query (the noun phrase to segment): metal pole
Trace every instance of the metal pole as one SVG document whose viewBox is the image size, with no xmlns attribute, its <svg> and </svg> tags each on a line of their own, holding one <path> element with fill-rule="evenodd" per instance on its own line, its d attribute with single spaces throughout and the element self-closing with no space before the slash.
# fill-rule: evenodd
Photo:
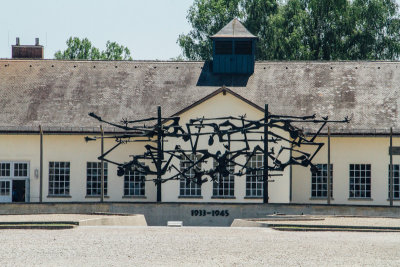
<svg viewBox="0 0 400 267">
<path fill-rule="evenodd" d="M 104 161 L 102 157 L 101 162 L 101 197 L 100 201 L 103 202 L 104 202 Z M 104 133 L 102 125 L 100 125 L 101 137 L 101 154 L 103 157 L 104 151 Z"/>
<path fill-rule="evenodd" d="M 327 204 L 330 205 L 331 199 L 331 161 L 330 136 L 330 129 L 328 126 L 328 149 L 327 147 L 328 152 L 327 173 Z"/>
<path fill-rule="evenodd" d="M 161 129 L 162 131 L 161 118 L 161 108 L 159 105 L 157 111 L 158 111 L 157 128 L 157 160 L 156 164 L 157 174 L 157 202 L 161 202 L 161 174 L 162 156 L 163 156 L 162 149 L 161 138 L 162 140 Z"/>
<path fill-rule="evenodd" d="M 40 141 L 40 158 L 39 175 L 40 182 L 39 191 L 39 202 L 42 203 L 43 201 L 43 164 L 43 131 L 41 125 L 39 125 Z"/>
<path fill-rule="evenodd" d="M 289 194 L 289 201 L 291 204 L 292 200 L 292 194 L 293 196 L 292 190 L 292 186 L 293 172 L 293 168 L 291 163 L 289 166 L 289 191 L 290 189 Z M 290 159 L 292 158 L 292 154 L 293 144 L 291 144 L 290 155 Z"/>
<path fill-rule="evenodd" d="M 263 164 L 263 203 L 268 203 L 269 196 L 268 195 L 268 152 L 269 154 L 268 141 L 268 104 L 265 104 L 265 108 L 264 121 L 265 122 L 264 129 L 264 145 Z"/>
<path fill-rule="evenodd" d="M 390 162 L 389 173 L 390 177 L 389 182 L 389 186 L 390 202 L 390 206 L 393 206 L 393 186 L 394 182 L 393 167 L 393 135 L 392 126 L 390 129 Z"/>
</svg>

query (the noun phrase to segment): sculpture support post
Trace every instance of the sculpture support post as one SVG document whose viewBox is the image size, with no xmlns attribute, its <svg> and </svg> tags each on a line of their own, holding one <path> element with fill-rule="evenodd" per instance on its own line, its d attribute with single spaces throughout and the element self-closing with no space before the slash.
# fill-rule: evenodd
<svg viewBox="0 0 400 267">
<path fill-rule="evenodd" d="M 162 136 L 161 114 L 161 108 L 159 105 L 157 111 L 158 111 L 157 126 L 157 160 L 156 164 L 157 174 L 157 179 L 156 183 L 157 189 L 157 202 L 161 202 L 161 183 L 162 179 L 161 175 L 162 155 L 163 157 L 161 140 Z"/>
<path fill-rule="evenodd" d="M 104 161 L 102 158 L 101 163 L 101 197 L 100 201 L 103 202 L 104 202 L 104 183 Z M 101 137 L 101 155 L 105 154 L 104 153 L 104 133 L 102 125 L 100 125 Z"/>
<path fill-rule="evenodd" d="M 331 199 L 331 159 L 330 142 L 330 129 L 328 126 L 328 146 L 327 150 L 328 150 L 327 154 L 328 159 L 327 166 L 327 204 L 330 205 Z"/>
<path fill-rule="evenodd" d="M 264 121 L 265 122 L 264 129 L 264 145 L 263 164 L 263 203 L 268 203 L 268 154 L 269 149 L 268 146 L 268 104 L 265 104 L 265 108 Z"/>
<path fill-rule="evenodd" d="M 390 206 L 393 206 L 393 184 L 394 180 L 393 173 L 394 169 L 393 171 L 393 135 L 392 126 L 390 129 L 390 150 L 389 148 L 390 154 L 390 159 L 389 176 L 390 174 L 389 183 L 390 203 Z"/>
<path fill-rule="evenodd" d="M 39 196 L 39 202 L 42 203 L 43 199 L 43 131 L 41 125 L 39 125 L 40 139 L 40 172 L 39 177 L 40 181 Z"/>
</svg>

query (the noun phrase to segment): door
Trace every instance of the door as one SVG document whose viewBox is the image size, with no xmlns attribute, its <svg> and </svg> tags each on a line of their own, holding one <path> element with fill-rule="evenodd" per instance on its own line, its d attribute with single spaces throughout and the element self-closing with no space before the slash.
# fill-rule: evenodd
<svg viewBox="0 0 400 267">
<path fill-rule="evenodd" d="M 0 183 L 0 202 L 6 203 L 12 201 L 11 190 L 11 180 L 1 180 Z"/>
<path fill-rule="evenodd" d="M 29 201 L 29 192 L 26 191 L 29 190 L 29 162 L 23 161 L 0 161 L 0 203 L 5 202 L 24 202 Z"/>
<path fill-rule="evenodd" d="M 25 180 L 13 180 L 12 183 L 12 202 L 25 202 Z"/>
</svg>

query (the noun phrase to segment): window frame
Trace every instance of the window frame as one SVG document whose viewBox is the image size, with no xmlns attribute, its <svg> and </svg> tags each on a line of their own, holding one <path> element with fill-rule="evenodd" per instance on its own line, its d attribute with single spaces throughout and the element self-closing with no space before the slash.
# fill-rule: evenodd
<svg viewBox="0 0 400 267">
<path fill-rule="evenodd" d="M 246 171 L 246 191 L 245 196 L 248 197 L 262 198 L 263 196 L 263 180 L 258 178 L 263 177 L 263 170 L 253 171 L 249 174 L 247 170 Z M 251 168 L 259 168 L 263 166 L 263 154 L 258 153 L 254 155 L 248 160 L 247 165 L 252 165 Z"/>
<path fill-rule="evenodd" d="M 141 197 L 145 196 L 146 187 L 145 184 L 146 175 L 137 171 L 138 170 L 129 170 L 125 172 L 124 177 L 123 196 L 126 197 Z M 140 188 L 136 188 L 137 185 Z M 133 185 L 133 187 L 130 186 Z"/>
<path fill-rule="evenodd" d="M 202 197 L 202 186 L 197 184 L 191 180 L 189 181 L 181 175 L 180 177 L 179 184 L 179 197 Z M 184 164 L 190 165 L 192 163 L 188 162 L 184 162 L 188 159 L 184 156 L 182 156 L 180 162 L 180 171 L 182 172 L 188 167 Z M 185 175 L 191 178 L 195 175 L 192 173 L 193 168 L 201 169 L 201 163 L 198 163 L 190 169 L 189 168 L 188 174 L 186 171 Z M 188 155 L 191 161 L 195 161 L 195 162 L 199 160 L 201 156 L 199 155 L 192 154 Z"/>
<path fill-rule="evenodd" d="M 88 161 L 86 165 L 86 196 L 91 197 L 100 197 L 101 195 L 101 162 L 98 162 Z M 108 166 L 107 162 L 104 162 L 104 196 L 108 196 Z M 96 174 L 95 177 L 93 173 L 90 174 L 92 177 L 91 181 L 89 181 L 89 164 L 94 165 L 92 164 L 96 164 L 99 165 L 95 168 L 91 167 L 90 169 L 92 170 L 96 170 Z M 93 186 L 93 184 L 98 184 L 99 188 Z M 95 191 L 98 190 L 99 194 L 94 194 Z M 94 181 L 93 178 L 97 178 Z M 89 186 L 90 183 L 90 188 Z"/>
<path fill-rule="evenodd" d="M 0 178 L 3 179 L 3 178 L 8 179 L 28 179 L 30 176 L 30 162 L 28 161 L 0 161 Z M 15 169 L 16 171 L 15 165 L 17 164 L 25 164 L 26 166 L 26 175 L 15 175 Z M 10 166 L 9 173 L 10 171 L 9 175 L 3 176 L 2 173 L 1 168 L 1 164 L 9 164 Z"/>
<path fill-rule="evenodd" d="M 48 186 L 48 196 L 51 197 L 57 197 L 70 196 L 71 182 L 71 163 L 68 161 L 49 161 Z M 61 163 L 69 165 L 63 167 L 64 173 L 61 173 L 61 166 L 59 166 L 59 173 L 57 174 L 56 171 L 56 164 L 61 164 Z M 51 173 L 51 163 L 55 164 L 54 165 L 53 168 L 55 173 Z M 62 193 L 56 193 L 56 190 L 61 190 L 64 192 Z M 61 181 L 61 175 L 65 176 L 64 177 L 63 181 Z M 59 176 L 57 181 L 55 175 L 60 175 Z M 61 183 L 63 183 L 63 187 L 60 187 Z M 68 174 L 64 171 L 68 170 Z M 54 186 L 58 183 L 58 187 Z M 52 179 L 52 175 L 54 176 Z"/>
<path fill-rule="evenodd" d="M 227 168 L 230 173 L 230 174 L 221 178 L 219 173 L 217 173 L 216 178 L 217 179 L 213 181 L 213 193 L 212 197 L 219 198 L 227 198 L 234 197 L 235 179 L 235 175 L 231 174 L 234 172 L 234 164 L 230 163 L 231 164 L 228 164 Z M 213 166 L 214 170 L 218 165 L 218 163 L 214 158 L 213 162 Z"/>
<path fill-rule="evenodd" d="M 372 168 L 371 164 L 357 163 L 359 164 L 349 164 L 349 199 L 371 199 L 372 191 Z M 363 173 L 366 176 L 362 176 Z M 368 171 L 369 173 L 369 178 L 368 176 Z M 367 181 L 369 179 L 369 184 Z M 358 186 L 358 189 L 355 188 Z M 353 165 L 353 170 L 352 168 Z M 357 181 L 358 178 L 358 183 Z M 363 181 L 364 178 L 364 183 Z M 353 190 L 352 188 L 353 185 Z"/>
<path fill-rule="evenodd" d="M 322 172 L 322 175 L 318 175 L 318 173 L 311 173 L 311 198 L 327 198 L 328 194 L 328 182 L 327 177 L 328 179 L 328 174 L 327 170 L 328 164 L 326 163 L 320 163 L 314 165 L 318 168 L 318 172 Z M 330 164 L 330 185 L 331 199 L 333 196 L 333 164 Z M 318 190 L 318 185 L 322 185 L 323 188 L 325 184 L 325 188 Z M 314 178 L 315 180 L 322 179 L 322 182 L 314 182 Z M 320 190 L 323 193 L 319 196 L 317 195 Z M 315 185 L 315 189 L 313 189 L 313 185 Z M 312 195 L 315 191 L 316 195 Z M 326 175 L 323 174 L 326 172 Z M 323 168 L 321 171 L 321 167 Z M 326 180 L 325 182 L 323 181 Z"/>
<path fill-rule="evenodd" d="M 400 164 L 393 164 L 393 200 L 400 200 Z M 390 163 L 388 166 L 388 199 L 390 199 Z M 396 194 L 397 192 L 397 196 L 396 198 Z M 397 179 L 397 184 L 396 182 Z M 397 191 L 396 189 L 397 187 Z"/>
</svg>

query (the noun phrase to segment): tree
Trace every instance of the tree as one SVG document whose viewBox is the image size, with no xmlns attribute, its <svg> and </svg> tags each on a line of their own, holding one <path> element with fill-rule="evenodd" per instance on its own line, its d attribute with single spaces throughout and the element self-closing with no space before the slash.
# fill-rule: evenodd
<svg viewBox="0 0 400 267">
<path fill-rule="evenodd" d="M 87 38 L 83 38 L 82 40 L 77 37 L 71 37 L 66 41 L 67 47 L 67 49 L 62 52 L 60 50 L 55 53 L 54 57 L 57 59 L 80 60 L 82 59 L 95 60 L 100 58 L 100 54 L 99 50 L 95 47 L 93 47 L 91 43 Z"/>
<path fill-rule="evenodd" d="M 211 58 L 212 52 L 212 43 L 209 37 L 217 32 L 231 20 L 236 17 L 241 17 L 241 12 L 239 9 L 240 0 L 195 0 L 193 5 L 190 8 L 188 12 L 187 18 L 194 29 L 187 34 L 180 34 L 177 42 L 183 50 L 183 55 L 192 60 L 207 60 Z"/>
<path fill-rule="evenodd" d="M 80 60 L 132 60 L 129 49 L 115 42 L 107 41 L 105 50 L 101 52 L 98 48 L 92 46 L 91 42 L 86 38 L 80 39 L 77 37 L 71 37 L 66 41 L 67 49 L 63 51 L 58 51 L 54 54 L 55 59 Z"/>
<path fill-rule="evenodd" d="M 398 59 L 400 54 L 400 18 L 397 3 L 393 0 L 288 0 L 284 1 L 274 0 L 237 0 L 233 1 L 217 0 L 195 0 L 186 17 L 194 29 L 187 34 L 181 34 L 177 42 L 181 46 L 184 56 L 190 59 L 197 59 L 207 60 L 211 58 L 212 52 L 212 46 L 209 36 L 214 34 L 236 16 L 248 30 L 259 37 L 256 49 L 256 59 L 261 60 L 343 60 L 360 59 L 391 60 Z"/>
<path fill-rule="evenodd" d="M 128 48 L 118 44 L 119 43 L 107 41 L 106 46 L 106 50 L 101 53 L 101 59 L 104 60 L 132 60 L 131 56 L 130 55 L 130 51 Z"/>
</svg>

